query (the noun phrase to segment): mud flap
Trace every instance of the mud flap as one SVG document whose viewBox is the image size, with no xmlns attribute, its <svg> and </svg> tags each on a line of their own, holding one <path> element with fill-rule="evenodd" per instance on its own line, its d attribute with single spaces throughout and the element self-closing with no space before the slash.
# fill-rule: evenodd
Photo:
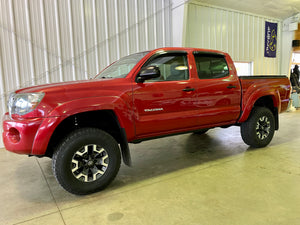
<svg viewBox="0 0 300 225">
<path fill-rule="evenodd" d="M 123 161 L 125 165 L 130 166 L 132 165 L 130 151 L 129 146 L 127 140 L 126 132 L 124 128 L 120 128 L 121 137 L 120 144 L 121 150 Z"/>
</svg>

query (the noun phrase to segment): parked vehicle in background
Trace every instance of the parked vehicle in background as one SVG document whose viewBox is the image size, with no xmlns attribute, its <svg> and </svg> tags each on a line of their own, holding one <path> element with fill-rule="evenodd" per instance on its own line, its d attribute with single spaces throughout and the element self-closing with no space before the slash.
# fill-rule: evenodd
<svg viewBox="0 0 300 225">
<path fill-rule="evenodd" d="M 211 50 L 191 48 L 162 48 L 151 51 L 142 52 L 127 56 L 112 64 L 91 80 L 68 82 L 30 87 L 19 90 L 11 94 L 8 104 L 9 109 L 3 119 L 3 139 L 6 149 L 15 153 L 39 156 L 47 156 L 52 158 L 54 175 L 63 188 L 72 193 L 81 195 L 98 191 L 104 188 L 114 179 L 118 172 L 122 157 L 125 164 L 130 165 L 131 161 L 128 143 L 137 143 L 150 139 L 189 132 L 195 132 L 202 133 L 214 127 L 228 127 L 234 125 L 241 127 L 241 136 L 246 144 L 256 148 L 263 147 L 269 144 L 273 137 L 274 133 L 279 127 L 278 114 L 285 111 L 288 106 L 291 86 L 287 76 L 260 76 L 238 77 L 232 59 L 227 53 Z"/>
</svg>

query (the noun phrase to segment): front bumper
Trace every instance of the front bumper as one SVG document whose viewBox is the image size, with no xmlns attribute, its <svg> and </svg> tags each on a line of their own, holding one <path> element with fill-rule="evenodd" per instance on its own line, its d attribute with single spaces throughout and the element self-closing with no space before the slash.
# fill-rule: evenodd
<svg viewBox="0 0 300 225">
<path fill-rule="evenodd" d="M 6 113 L 3 118 L 3 133 L 2 135 L 5 148 L 9 151 L 20 154 L 28 154 L 28 155 L 32 154 L 32 151 L 34 139 L 38 130 L 44 119 L 45 118 L 40 118 L 28 119 L 18 120 L 18 121 L 10 119 L 8 113 Z"/>
</svg>

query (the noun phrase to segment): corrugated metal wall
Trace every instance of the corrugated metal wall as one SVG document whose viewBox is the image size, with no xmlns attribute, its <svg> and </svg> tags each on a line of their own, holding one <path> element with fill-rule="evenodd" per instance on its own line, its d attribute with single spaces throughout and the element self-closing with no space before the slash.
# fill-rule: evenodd
<svg viewBox="0 0 300 225">
<path fill-rule="evenodd" d="M 0 92 L 0 116 L 6 111 L 6 102 L 9 93 L 17 88 L 46 83 L 85 79 L 92 77 L 108 64 L 125 55 L 139 51 L 171 45 L 171 0 L 39 0 L 0 0 Z M 0 140 L 0 147 L 3 145 Z"/>
<path fill-rule="evenodd" d="M 183 39 L 183 45 L 189 47 L 195 47 L 215 49 L 221 50 L 229 53 L 232 57 L 234 61 L 244 61 L 253 62 L 253 71 L 254 75 L 265 74 L 280 74 L 281 50 L 281 33 L 282 25 L 281 21 L 263 17 L 225 9 L 200 4 L 188 3 L 186 6 L 186 28 Z M 265 58 L 264 55 L 265 21 L 274 22 L 278 23 L 277 54 L 277 58 Z"/>
</svg>

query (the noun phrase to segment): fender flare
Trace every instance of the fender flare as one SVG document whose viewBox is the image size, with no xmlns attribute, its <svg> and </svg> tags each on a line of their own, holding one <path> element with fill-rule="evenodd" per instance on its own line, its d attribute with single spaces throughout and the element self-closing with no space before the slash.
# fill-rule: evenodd
<svg viewBox="0 0 300 225">
<path fill-rule="evenodd" d="M 258 100 L 264 97 L 271 97 L 272 99 L 274 108 L 277 109 L 276 112 L 273 112 L 275 117 L 278 121 L 278 112 L 280 112 L 281 108 L 280 94 L 279 94 L 278 90 L 271 90 L 267 88 L 269 87 L 266 87 L 262 89 L 257 89 L 257 90 L 251 93 L 250 90 L 242 97 L 242 109 L 240 117 L 238 121 L 238 123 L 242 123 L 246 121 L 251 113 L 253 108 Z"/>
</svg>

